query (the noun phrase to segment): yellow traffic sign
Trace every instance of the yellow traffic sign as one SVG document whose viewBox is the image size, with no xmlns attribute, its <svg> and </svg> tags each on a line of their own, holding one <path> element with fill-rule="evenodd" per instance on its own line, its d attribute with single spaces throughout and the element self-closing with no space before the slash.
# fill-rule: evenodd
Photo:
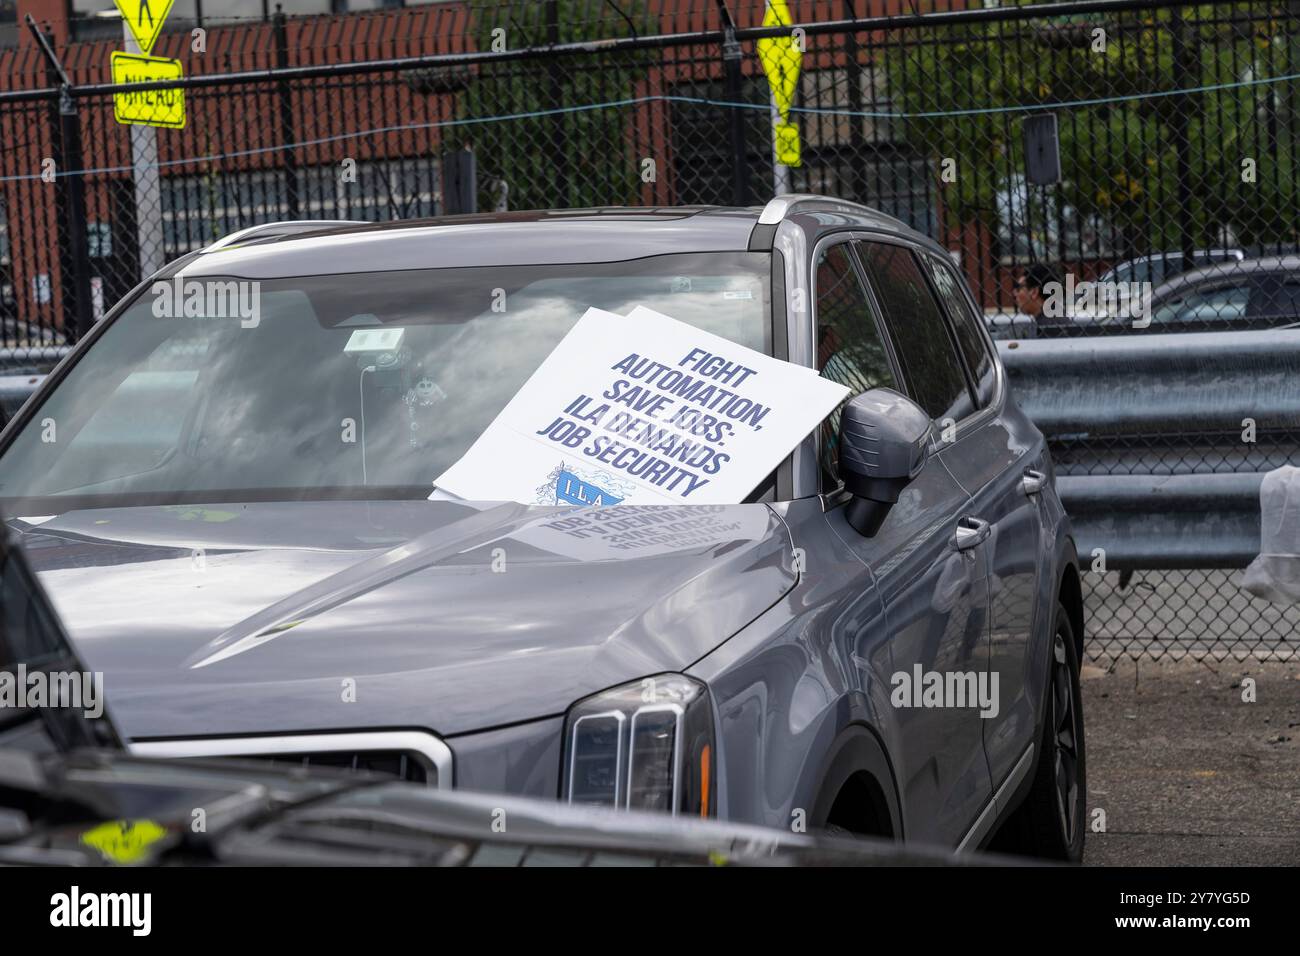
<svg viewBox="0 0 1300 956">
<path fill-rule="evenodd" d="M 792 35 L 762 38 L 756 42 L 759 59 L 772 91 L 772 98 L 779 115 L 779 122 L 774 123 L 774 144 L 777 162 L 783 165 L 796 167 L 801 164 L 798 128 L 789 119 L 789 111 L 797 91 L 803 56 L 802 39 L 796 39 L 792 31 Z M 793 22 L 786 0 L 769 0 L 762 26 L 792 26 Z"/>
<path fill-rule="evenodd" d="M 147 857 L 150 846 L 168 836 L 167 828 L 149 820 L 113 820 L 96 826 L 80 835 L 80 842 L 97 850 L 109 861 L 119 864 L 130 864 L 142 861 Z"/>
<path fill-rule="evenodd" d="M 186 122 L 184 90 L 179 88 L 119 92 L 114 94 L 114 116 L 119 123 L 177 128 L 183 128 Z M 111 53 L 112 79 L 114 84 L 153 82 L 183 78 L 183 67 L 179 60 L 116 52 Z"/>
<path fill-rule="evenodd" d="M 149 54 L 172 7 L 174 0 L 114 0 L 133 36 L 144 54 Z"/>
</svg>

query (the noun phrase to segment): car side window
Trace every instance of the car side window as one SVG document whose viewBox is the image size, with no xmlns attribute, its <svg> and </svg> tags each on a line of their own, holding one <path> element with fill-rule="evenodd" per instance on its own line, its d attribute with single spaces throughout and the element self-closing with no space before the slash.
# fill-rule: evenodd
<svg viewBox="0 0 1300 956">
<path fill-rule="evenodd" d="M 1272 311 L 1279 324 L 1300 322 L 1300 279 L 1287 278 L 1281 284 Z"/>
<path fill-rule="evenodd" d="M 850 255 L 847 243 L 839 243 L 825 248 L 818 257 L 815 276 L 817 347 L 816 364 L 821 375 L 850 389 L 849 398 L 875 387 L 899 388 L 871 305 Z M 840 412 L 839 408 L 823 421 L 821 446 L 824 478 L 833 483 L 837 475 Z"/>
<path fill-rule="evenodd" d="M 926 255 L 924 258 L 942 303 L 946 307 L 962 353 L 975 385 L 977 401 L 980 408 L 986 407 L 992 401 L 995 385 L 994 363 L 987 343 L 979 328 L 980 322 L 961 287 L 961 281 L 951 268 L 934 255 Z"/>
<path fill-rule="evenodd" d="M 914 256 L 908 248 L 894 244 L 860 241 L 857 245 L 869 278 L 884 312 L 884 321 L 902 369 L 908 395 L 936 421 L 959 421 L 974 411 L 974 401 L 945 319 L 938 303 L 934 298 Z"/>
<path fill-rule="evenodd" d="M 1156 310 L 1153 319 L 1153 324 L 1157 326 L 1176 323 L 1197 326 L 1210 326 L 1219 322 L 1230 322 L 1243 319 L 1246 315 L 1250 289 L 1244 285 L 1235 285 L 1209 290 L 1195 291 L 1174 300 Z"/>
</svg>

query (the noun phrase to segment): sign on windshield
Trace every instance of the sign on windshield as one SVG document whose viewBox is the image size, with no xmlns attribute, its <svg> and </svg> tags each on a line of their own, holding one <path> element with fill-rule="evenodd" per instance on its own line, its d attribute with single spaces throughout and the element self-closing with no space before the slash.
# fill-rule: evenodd
<svg viewBox="0 0 1300 956">
<path fill-rule="evenodd" d="M 464 455 L 435 480 L 439 490 L 461 498 L 555 505 L 678 504 L 733 504 L 743 501 L 797 444 L 848 396 L 848 389 L 806 368 L 773 358 L 644 307 L 637 307 L 626 317 L 594 308 L 588 310 Z"/>
</svg>

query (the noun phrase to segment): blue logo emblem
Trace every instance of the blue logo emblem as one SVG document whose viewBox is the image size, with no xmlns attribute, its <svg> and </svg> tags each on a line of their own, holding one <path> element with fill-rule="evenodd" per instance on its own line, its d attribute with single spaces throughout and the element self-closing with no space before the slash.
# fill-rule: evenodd
<svg viewBox="0 0 1300 956">
<path fill-rule="evenodd" d="M 624 498 L 616 496 L 594 484 L 584 480 L 572 472 L 564 469 L 560 469 L 555 484 L 555 495 L 557 502 L 562 502 L 583 505 L 610 506 L 619 504 Z"/>
</svg>

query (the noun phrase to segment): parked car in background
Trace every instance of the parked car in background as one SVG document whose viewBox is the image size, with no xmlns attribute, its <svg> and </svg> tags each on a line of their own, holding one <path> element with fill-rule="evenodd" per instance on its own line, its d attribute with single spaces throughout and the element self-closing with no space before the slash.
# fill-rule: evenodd
<svg viewBox="0 0 1300 956">
<path fill-rule="evenodd" d="M 1098 282 L 1148 282 L 1155 286 L 1186 271 L 1190 267 L 1202 267 L 1244 260 L 1246 256 L 1244 250 L 1233 248 L 1195 250 L 1193 262 L 1189 263 L 1181 251 L 1150 254 L 1123 261 L 1099 276 Z"/>
<path fill-rule="evenodd" d="M 942 246 L 875 210 L 823 197 L 783 196 L 761 209 L 681 208 L 512 213 L 404 223 L 258 226 L 179 259 L 156 277 L 166 283 L 257 283 L 261 311 L 255 323 L 223 316 L 159 317 L 147 282 L 95 326 L 0 436 L 0 499 L 89 664 L 105 672 L 116 721 L 137 756 L 242 757 L 371 768 L 430 786 L 558 798 L 567 802 L 972 848 L 989 845 L 1077 862 L 1084 841 L 1085 754 L 1078 677 L 1084 625 L 1077 557 L 1042 434 L 1017 408 L 972 296 Z M 852 395 L 743 501 L 724 505 L 596 508 L 429 499 L 432 478 L 457 461 L 590 306 L 625 314 L 639 304 L 835 380 Z M 357 330 L 403 328 L 402 349 L 361 361 L 345 349 Z"/>
<path fill-rule="evenodd" d="M 1229 262 L 1185 272 L 1159 286 L 1153 293 L 1151 325 L 1146 332 L 1162 333 L 1279 328 L 1300 323 L 1300 255 L 1288 255 Z"/>
<path fill-rule="evenodd" d="M 1149 297 L 1149 317 L 1132 310 L 1116 316 L 1101 310 L 1071 312 L 1065 332 L 1065 337 L 1132 334 L 1160 334 L 1281 328 L 1300 324 L 1300 254 L 1241 260 L 1235 259 L 1181 273 L 1156 287 Z M 987 319 L 994 339 L 1034 338 L 1031 318 L 995 316 Z"/>
</svg>

